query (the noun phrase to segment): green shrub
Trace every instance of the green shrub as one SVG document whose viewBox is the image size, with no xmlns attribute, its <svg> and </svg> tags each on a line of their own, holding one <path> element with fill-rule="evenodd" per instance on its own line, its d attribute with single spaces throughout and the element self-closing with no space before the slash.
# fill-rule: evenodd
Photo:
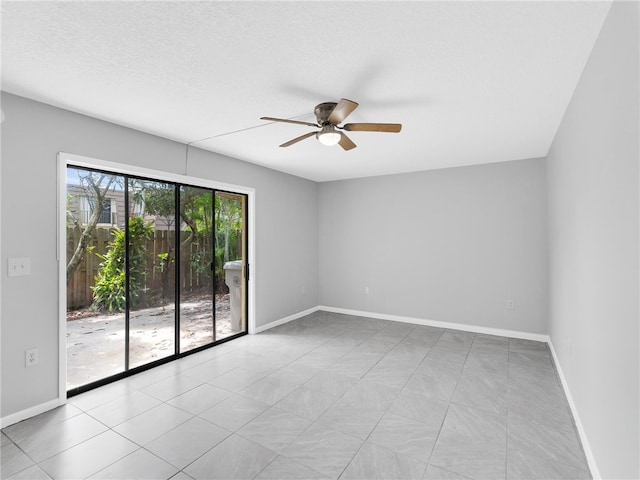
<svg viewBox="0 0 640 480">
<path fill-rule="evenodd" d="M 112 231 L 114 236 L 105 255 L 97 254 L 102 261 L 99 266 L 93 289 L 93 307 L 99 310 L 105 310 L 111 313 L 124 311 L 126 307 L 125 243 L 125 231 L 117 228 Z M 148 256 L 145 246 L 146 241 L 152 238 L 154 230 L 151 222 L 145 222 L 141 216 L 134 216 L 129 219 L 129 285 L 130 293 L 129 297 L 132 308 L 138 305 L 146 280 L 146 265 Z"/>
</svg>

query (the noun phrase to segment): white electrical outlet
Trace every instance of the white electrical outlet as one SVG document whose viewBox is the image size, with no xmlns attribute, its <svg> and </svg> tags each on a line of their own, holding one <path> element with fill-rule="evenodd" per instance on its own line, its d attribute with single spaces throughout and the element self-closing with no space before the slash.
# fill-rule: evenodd
<svg viewBox="0 0 640 480">
<path fill-rule="evenodd" d="M 25 350 L 25 366 L 28 367 L 32 367 L 38 365 L 39 361 L 39 351 L 40 350 L 36 349 Z"/>
<path fill-rule="evenodd" d="M 514 300 L 510 299 L 508 300 L 507 301 L 506 308 L 509 310 L 514 310 L 515 306 Z"/>
<path fill-rule="evenodd" d="M 370 293 L 369 288 L 370 287 L 366 287 L 364 288 L 364 292 L 367 296 Z"/>
</svg>

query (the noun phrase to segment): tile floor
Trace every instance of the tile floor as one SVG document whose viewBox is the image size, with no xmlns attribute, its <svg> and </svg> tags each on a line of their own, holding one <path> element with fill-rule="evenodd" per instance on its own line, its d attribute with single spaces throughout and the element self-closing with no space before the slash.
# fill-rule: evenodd
<svg viewBox="0 0 640 480">
<path fill-rule="evenodd" d="M 547 346 L 542 343 L 320 312 L 257 335 L 247 336 L 73 398 L 64 406 L 2 430 L 2 477 L 8 479 L 338 479 L 443 479 L 592 478 Z"/>
</svg>

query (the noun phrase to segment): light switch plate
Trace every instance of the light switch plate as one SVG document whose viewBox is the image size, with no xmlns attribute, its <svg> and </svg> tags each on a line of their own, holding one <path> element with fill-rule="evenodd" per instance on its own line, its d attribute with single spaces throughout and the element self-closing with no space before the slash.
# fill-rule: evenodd
<svg viewBox="0 0 640 480">
<path fill-rule="evenodd" d="M 30 257 L 22 257 L 20 258 L 8 258 L 8 277 L 31 275 Z"/>
</svg>

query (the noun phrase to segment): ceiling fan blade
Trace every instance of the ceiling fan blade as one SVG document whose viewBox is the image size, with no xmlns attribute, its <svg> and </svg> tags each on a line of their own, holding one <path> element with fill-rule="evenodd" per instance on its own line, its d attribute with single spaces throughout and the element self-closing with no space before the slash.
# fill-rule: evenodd
<svg viewBox="0 0 640 480">
<path fill-rule="evenodd" d="M 340 123 L 351 113 L 357 108 L 359 104 L 350 100 L 342 98 L 337 104 L 332 111 L 328 118 L 328 121 L 333 124 L 336 125 Z"/>
<path fill-rule="evenodd" d="M 373 123 L 352 123 L 350 124 L 345 124 L 342 128 L 347 131 L 367 131 L 382 132 L 397 133 L 401 131 L 402 125 L 400 124 Z"/>
<path fill-rule="evenodd" d="M 276 118 L 272 117 L 261 117 L 261 120 L 264 120 L 276 122 L 280 122 L 296 124 L 304 125 L 314 127 L 321 127 L 317 124 L 308 122 L 293 120 Z"/>
<path fill-rule="evenodd" d="M 317 132 L 309 132 L 309 133 L 302 135 L 291 140 L 280 145 L 280 147 L 287 147 L 292 145 L 300 141 L 310 137 L 316 135 Z"/>
<path fill-rule="evenodd" d="M 356 147 L 356 145 L 346 134 L 342 133 L 341 134 L 341 140 L 339 141 L 339 145 L 346 151 L 352 149 Z"/>
</svg>

